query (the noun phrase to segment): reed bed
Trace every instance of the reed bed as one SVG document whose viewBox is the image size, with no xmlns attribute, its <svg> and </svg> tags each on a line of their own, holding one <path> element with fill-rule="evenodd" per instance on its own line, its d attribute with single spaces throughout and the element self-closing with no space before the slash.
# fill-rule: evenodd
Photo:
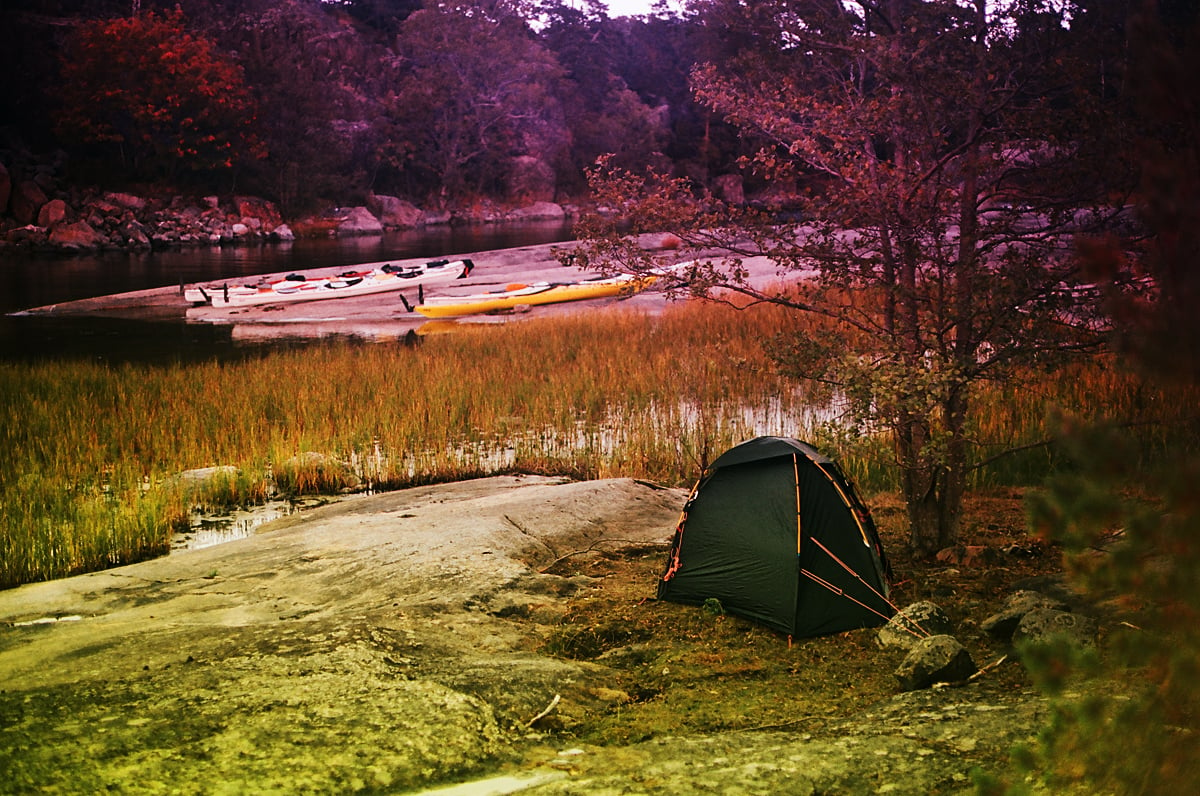
<svg viewBox="0 0 1200 796">
<path fill-rule="evenodd" d="M 857 434 L 840 424 L 825 395 L 778 376 L 761 343 L 770 335 L 793 331 L 802 320 L 767 306 L 744 310 L 685 301 L 654 317 L 628 312 L 604 312 L 472 329 L 425 337 L 420 346 L 326 344 L 240 362 L 158 366 L 109 366 L 88 362 L 0 365 L 0 449 L 9 464 L 0 475 L 0 588 L 159 556 L 192 510 L 252 505 L 273 495 L 294 496 L 357 489 L 386 489 L 507 472 L 562 474 L 583 478 L 627 476 L 686 486 L 723 450 L 756 434 L 794 435 L 835 451 L 848 470 L 868 491 L 894 488 L 895 473 L 886 436 Z M 1028 445 L 1045 435 L 1047 406 L 1127 418 L 1153 404 L 1180 406 L 1101 361 L 1065 378 L 1043 379 L 1037 389 L 998 386 L 979 395 L 986 406 L 976 433 L 982 445 Z M 1055 464 L 1052 448 L 1034 449 L 979 472 L 976 484 L 1034 482 Z"/>
</svg>

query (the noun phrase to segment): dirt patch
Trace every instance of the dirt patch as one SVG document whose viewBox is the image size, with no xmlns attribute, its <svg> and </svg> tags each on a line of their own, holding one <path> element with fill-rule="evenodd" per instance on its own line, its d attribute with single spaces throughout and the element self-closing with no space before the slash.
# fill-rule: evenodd
<svg viewBox="0 0 1200 796">
<path fill-rule="evenodd" d="M 417 791 L 458 782 L 458 793 L 483 793 L 739 792 L 937 793 L 969 789 L 971 768 L 1002 766 L 1013 743 L 1035 734 L 1043 708 L 1018 664 L 1005 662 L 969 685 L 901 696 L 892 675 L 900 654 L 879 648 L 870 629 L 796 642 L 732 616 L 653 600 L 655 584 L 685 493 L 625 479 L 583 482 L 534 477 L 499 477 L 350 499 L 274 522 L 252 538 L 99 573 L 0 592 L 0 770 L 14 789 L 117 790 L 134 793 Z M 898 602 L 934 598 L 953 616 L 961 638 L 982 666 L 1005 653 L 977 628 L 1016 580 L 1055 571 L 1054 552 L 1035 550 L 1018 525 L 1019 494 L 975 502 L 973 541 L 998 551 L 987 567 L 969 568 L 909 560 L 894 505 L 877 507 L 881 529 L 899 575 Z"/>
</svg>

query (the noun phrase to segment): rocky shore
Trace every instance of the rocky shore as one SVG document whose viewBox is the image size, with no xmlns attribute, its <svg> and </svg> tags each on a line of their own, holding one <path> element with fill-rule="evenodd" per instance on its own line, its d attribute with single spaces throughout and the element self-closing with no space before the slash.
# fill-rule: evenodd
<svg viewBox="0 0 1200 796">
<path fill-rule="evenodd" d="M 54 164 L 38 163 L 16 177 L 0 161 L 0 249 L 47 251 L 138 250 L 220 245 L 244 245 L 319 236 L 347 237 L 380 234 L 386 230 L 423 228 L 442 225 L 506 223 L 525 221 L 563 220 L 578 213 L 577 208 L 546 201 L 506 208 L 498 203 L 478 203 L 469 207 L 440 210 L 423 209 L 398 197 L 370 194 L 361 206 L 331 208 L 319 214 L 286 220 L 275 203 L 255 196 L 161 196 L 65 187 L 56 180 Z"/>
</svg>

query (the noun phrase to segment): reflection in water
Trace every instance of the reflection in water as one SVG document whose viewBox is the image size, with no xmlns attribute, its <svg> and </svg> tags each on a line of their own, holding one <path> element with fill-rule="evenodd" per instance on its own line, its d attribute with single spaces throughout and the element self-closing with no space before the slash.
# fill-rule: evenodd
<svg viewBox="0 0 1200 796">
<path fill-rule="evenodd" d="M 297 509 L 292 503 L 284 501 L 273 501 L 264 505 L 247 510 L 240 510 L 227 514 L 216 516 L 203 515 L 199 513 L 193 514 L 189 529 L 185 532 L 175 534 L 171 543 L 171 551 L 196 550 L 248 537 L 254 533 L 263 524 L 294 513 Z"/>
</svg>

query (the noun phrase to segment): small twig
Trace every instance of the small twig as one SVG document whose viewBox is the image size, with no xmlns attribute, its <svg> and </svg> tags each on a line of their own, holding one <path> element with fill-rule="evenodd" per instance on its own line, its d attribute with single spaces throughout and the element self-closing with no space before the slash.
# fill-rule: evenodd
<svg viewBox="0 0 1200 796">
<path fill-rule="evenodd" d="M 546 708 L 539 713 L 526 723 L 526 728 L 531 728 L 537 722 L 551 713 L 560 701 L 561 698 L 559 694 L 556 694 Z"/>
<path fill-rule="evenodd" d="M 580 555 L 595 551 L 600 546 L 606 544 L 618 544 L 635 545 L 640 543 L 636 540 L 622 539 L 600 539 L 595 542 L 584 549 L 569 552 L 559 557 L 544 567 L 539 570 L 539 574 L 544 574 L 558 564 L 573 556 Z"/>
<path fill-rule="evenodd" d="M 992 663 L 980 669 L 969 677 L 966 682 L 972 681 L 980 677 L 987 672 L 997 667 L 1007 659 L 1008 655 L 1006 653 Z"/>
</svg>

